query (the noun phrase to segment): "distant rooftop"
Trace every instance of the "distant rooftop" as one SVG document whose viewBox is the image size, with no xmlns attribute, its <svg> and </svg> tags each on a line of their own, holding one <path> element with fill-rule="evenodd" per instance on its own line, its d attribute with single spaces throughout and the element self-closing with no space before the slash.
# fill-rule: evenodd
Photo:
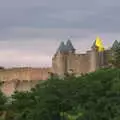
<svg viewBox="0 0 120 120">
<path fill-rule="evenodd" d="M 70 51 L 75 51 L 75 49 L 72 44 L 70 40 L 68 40 L 66 44 L 66 46 L 69 52 Z"/>
<path fill-rule="evenodd" d="M 59 48 L 57 49 L 57 53 L 60 52 L 74 52 L 75 50 L 75 48 L 73 46 L 71 41 L 69 39 L 66 44 L 64 44 L 63 40 L 60 44 Z"/>
</svg>

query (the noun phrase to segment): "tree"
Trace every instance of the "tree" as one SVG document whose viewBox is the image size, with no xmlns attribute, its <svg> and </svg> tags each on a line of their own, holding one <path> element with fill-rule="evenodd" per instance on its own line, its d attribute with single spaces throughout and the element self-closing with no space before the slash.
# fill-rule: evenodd
<svg viewBox="0 0 120 120">
<path fill-rule="evenodd" d="M 118 69 L 102 69 L 95 72 L 84 75 L 80 77 L 70 76 L 66 76 L 65 78 L 61 79 L 57 77 L 53 77 L 42 83 L 37 85 L 35 88 L 28 92 L 16 92 L 12 97 L 11 105 L 9 108 L 10 111 L 14 113 L 13 119 L 11 120 L 88 120 L 86 119 L 93 120 L 119 120 L 120 118 L 120 70 Z"/>
<path fill-rule="evenodd" d="M 6 106 L 7 101 L 7 97 L 5 96 L 1 90 L 0 91 L 0 119 L 4 119 L 6 112 L 5 112 L 7 107 Z M 1 87 L 3 83 L 1 81 L 0 83 L 0 87 Z"/>
<path fill-rule="evenodd" d="M 120 41 L 119 43 L 116 39 L 112 47 L 112 63 L 114 67 L 119 68 L 120 68 Z"/>
</svg>

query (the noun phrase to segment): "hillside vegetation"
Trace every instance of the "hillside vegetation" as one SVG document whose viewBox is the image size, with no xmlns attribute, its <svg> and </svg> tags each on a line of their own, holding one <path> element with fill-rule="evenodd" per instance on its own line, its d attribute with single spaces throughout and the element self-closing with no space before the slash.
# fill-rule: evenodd
<svg viewBox="0 0 120 120">
<path fill-rule="evenodd" d="M 96 71 L 97 72 L 87 74 L 80 77 L 68 76 L 64 79 L 60 79 L 56 77 L 51 77 L 53 78 L 49 79 L 43 83 L 38 84 L 36 87 L 29 92 L 17 92 L 12 95 L 12 99 L 8 98 L 6 100 L 6 98 L 1 92 L 0 97 L 0 109 L 2 114 L 4 110 L 5 116 L 4 120 L 120 120 L 120 70 L 118 69 L 103 69 Z"/>
</svg>

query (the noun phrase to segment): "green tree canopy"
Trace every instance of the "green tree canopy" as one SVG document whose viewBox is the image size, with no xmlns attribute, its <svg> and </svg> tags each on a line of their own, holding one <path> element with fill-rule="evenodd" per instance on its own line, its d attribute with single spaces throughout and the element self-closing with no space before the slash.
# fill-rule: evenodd
<svg viewBox="0 0 120 120">
<path fill-rule="evenodd" d="M 119 43 L 116 39 L 112 47 L 112 63 L 114 67 L 119 68 L 120 68 L 120 41 Z"/>
<path fill-rule="evenodd" d="M 42 83 L 37 85 L 36 87 L 29 92 L 16 92 L 12 97 L 12 103 L 10 109 L 14 114 L 13 120 L 119 120 L 120 118 L 120 70 L 118 69 L 102 69 L 92 73 L 90 73 L 80 77 L 70 76 L 67 77 L 63 79 L 60 79 L 56 77 L 55 78 L 53 77 Z"/>
</svg>

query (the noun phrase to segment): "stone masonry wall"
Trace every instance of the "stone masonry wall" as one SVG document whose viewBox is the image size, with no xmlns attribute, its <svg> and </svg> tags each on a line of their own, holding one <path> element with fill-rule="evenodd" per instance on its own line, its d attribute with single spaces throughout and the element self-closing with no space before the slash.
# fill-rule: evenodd
<svg viewBox="0 0 120 120">
<path fill-rule="evenodd" d="M 89 72 L 90 66 L 90 56 L 87 54 L 77 54 L 75 58 L 75 61 L 76 65 L 75 63 L 76 70 L 77 75 L 78 74 L 85 73 Z"/>
<path fill-rule="evenodd" d="M 52 69 L 50 68 L 13 68 L 9 69 L 4 69 L 0 70 L 0 80 L 4 82 L 4 85 L 3 83 L 1 90 L 2 88 L 2 90 L 6 95 L 10 95 L 11 94 L 16 90 L 20 91 L 29 90 L 36 85 L 39 81 L 40 80 L 44 80 L 48 79 L 49 75 L 49 72 L 52 72 Z"/>
</svg>

